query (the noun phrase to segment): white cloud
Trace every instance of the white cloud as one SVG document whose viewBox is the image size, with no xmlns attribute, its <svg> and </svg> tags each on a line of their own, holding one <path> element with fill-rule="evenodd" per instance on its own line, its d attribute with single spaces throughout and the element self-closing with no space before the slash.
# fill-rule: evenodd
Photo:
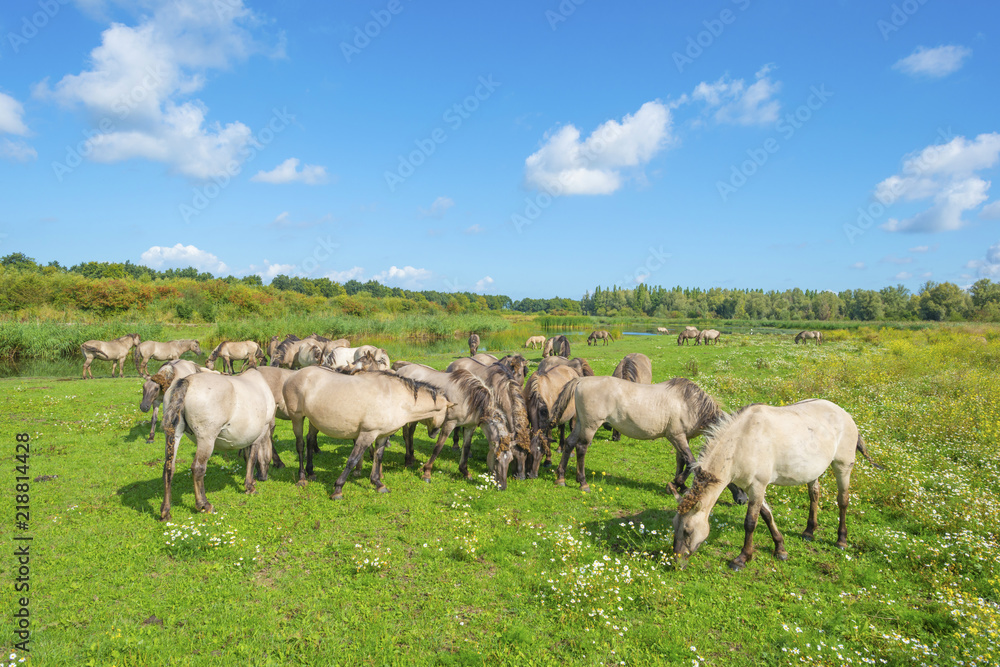
<svg viewBox="0 0 1000 667">
<path fill-rule="evenodd" d="M 851 265 L 850 268 L 858 270 L 863 270 L 867 268 L 865 262 L 856 262 Z"/>
<path fill-rule="evenodd" d="M 944 45 L 934 48 L 918 47 L 912 54 L 896 62 L 893 68 L 911 76 L 922 76 L 937 78 L 943 77 L 960 69 L 964 62 L 972 53 L 971 49 L 962 46 L 950 45 Z"/>
<path fill-rule="evenodd" d="M 1000 200 L 996 200 L 985 205 L 981 210 L 978 216 L 983 219 L 987 219 L 991 220 L 1000 219 Z"/>
<path fill-rule="evenodd" d="M 13 134 L 23 136 L 28 134 L 28 129 L 22 118 L 24 112 L 23 105 L 18 101 L 10 96 L 0 92 L 0 133 Z"/>
<path fill-rule="evenodd" d="M 182 268 L 193 267 L 201 271 L 206 271 L 218 274 L 229 272 L 228 266 L 212 253 L 198 249 L 193 245 L 185 246 L 179 243 L 172 247 L 153 246 L 141 254 L 141 260 L 144 264 L 153 268 Z"/>
<path fill-rule="evenodd" d="M 432 203 L 429 209 L 418 208 L 418 212 L 421 217 L 442 218 L 448 209 L 454 206 L 454 201 L 448 197 L 438 196 Z"/>
<path fill-rule="evenodd" d="M 287 226 L 290 222 L 290 215 L 288 211 L 283 211 L 282 213 L 278 214 L 271 224 L 275 226 Z"/>
<path fill-rule="evenodd" d="M 932 247 L 925 245 L 919 246 L 909 248 L 909 252 L 914 253 L 925 253 L 930 251 Z"/>
<path fill-rule="evenodd" d="M 886 207 L 901 199 L 912 201 L 932 200 L 932 207 L 906 220 L 891 219 L 881 227 L 887 231 L 922 232 L 936 232 L 961 229 L 965 225 L 964 212 L 975 208 L 987 200 L 990 182 L 978 177 L 975 172 L 993 167 L 997 164 L 1000 153 L 1000 133 L 980 134 L 971 142 L 961 135 L 944 144 L 929 146 L 905 157 L 901 172 L 882 181 L 876 187 L 874 195 Z"/>
<path fill-rule="evenodd" d="M 976 269 L 979 277 L 982 278 L 996 279 L 1000 278 L 1000 241 L 987 249 L 984 260 L 974 260 L 970 261 L 966 264 L 966 268 Z"/>
<path fill-rule="evenodd" d="M 780 102 L 771 98 L 781 89 L 781 82 L 772 82 L 769 76 L 772 66 L 766 65 L 755 73 L 756 81 L 748 86 L 743 79 L 731 80 L 725 75 L 714 83 L 700 82 L 691 94 L 691 99 L 705 103 L 709 110 L 715 109 L 714 117 L 717 122 L 721 123 L 743 125 L 758 125 L 771 123 L 778 120 L 780 109 Z"/>
<path fill-rule="evenodd" d="M 309 185 L 315 185 L 325 183 L 327 179 L 326 167 L 315 165 L 303 165 L 302 169 L 298 170 L 299 158 L 289 158 L 268 173 L 262 170 L 252 177 L 251 181 L 275 184 L 282 184 L 300 182 Z"/>
<path fill-rule="evenodd" d="M 905 271 L 896 274 L 894 277 L 895 280 L 907 280 L 913 277 L 913 274 Z"/>
<path fill-rule="evenodd" d="M 31 146 L 25 142 L 20 140 L 11 140 L 3 137 L 0 141 L 0 157 L 6 158 L 20 162 L 26 162 L 37 158 L 37 151 Z"/>
<path fill-rule="evenodd" d="M 552 134 L 546 134 L 546 140 L 542 147 L 525 160 L 527 186 L 545 190 L 553 195 L 609 194 L 621 188 L 622 178 L 619 170 L 625 167 L 635 167 L 646 163 L 670 142 L 671 113 L 659 100 L 644 103 L 634 115 L 626 115 L 620 123 L 613 119 L 605 122 L 581 142 L 579 129 L 572 125 L 564 126 Z"/>
<path fill-rule="evenodd" d="M 264 258 L 264 267 L 258 267 L 254 265 L 250 266 L 251 273 L 255 273 L 260 276 L 264 281 L 269 281 L 278 275 L 295 276 L 301 274 L 296 264 L 285 264 L 277 263 L 273 264 Z"/>
<path fill-rule="evenodd" d="M 179 0 L 160 4 L 136 26 L 114 23 L 102 33 L 102 44 L 90 51 L 90 69 L 65 76 L 51 88 L 46 80 L 34 88 L 37 97 L 54 99 L 67 106 L 83 105 L 101 132 L 88 140 L 91 159 L 100 162 L 116 162 L 136 158 L 162 162 L 185 175 L 205 180 L 225 173 L 232 162 L 239 162 L 251 137 L 250 128 L 238 121 L 225 124 L 206 121 L 207 110 L 200 100 L 183 99 L 204 87 L 209 70 L 223 70 L 261 50 L 249 31 L 263 23 L 260 18 L 238 0 L 219 3 L 208 0 Z"/>
<path fill-rule="evenodd" d="M 390 269 L 381 272 L 373 276 L 373 279 L 386 285 L 402 287 L 408 289 L 421 289 L 422 283 L 432 278 L 432 272 L 425 269 L 408 266 L 401 268 L 392 265 Z"/>
<path fill-rule="evenodd" d="M 333 281 L 343 283 L 353 279 L 358 279 L 363 276 L 364 268 L 356 266 L 343 271 L 330 271 L 323 276 Z"/>
<path fill-rule="evenodd" d="M 482 292 L 493 285 L 495 281 L 488 275 L 483 278 L 475 283 L 475 290 L 478 292 Z"/>
<path fill-rule="evenodd" d="M 485 233 L 485 228 L 478 224 L 474 224 L 464 230 L 464 233 L 469 235 L 480 234 Z"/>
</svg>

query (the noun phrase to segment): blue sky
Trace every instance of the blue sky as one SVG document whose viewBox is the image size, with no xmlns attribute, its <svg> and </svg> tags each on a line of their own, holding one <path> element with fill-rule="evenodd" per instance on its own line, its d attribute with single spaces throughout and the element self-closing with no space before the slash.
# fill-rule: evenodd
<svg viewBox="0 0 1000 667">
<path fill-rule="evenodd" d="M 469 290 L 523 297 L 579 296 L 596 286 L 650 284 L 746 288 L 874 289 L 901 283 L 915 290 L 928 279 L 968 285 L 981 277 L 1000 279 L 1000 192 L 992 190 L 1000 154 L 998 94 L 1000 6 L 990 3 L 908 0 L 904 2 L 767 3 L 751 0 L 681 3 L 573 1 L 480 3 L 397 0 L 342 3 L 199 1 L 38 0 L 4 3 L 0 19 L 0 253 L 21 251 L 43 262 L 126 261 L 162 268 L 189 266 L 219 273 L 372 279 L 412 289 Z"/>
</svg>

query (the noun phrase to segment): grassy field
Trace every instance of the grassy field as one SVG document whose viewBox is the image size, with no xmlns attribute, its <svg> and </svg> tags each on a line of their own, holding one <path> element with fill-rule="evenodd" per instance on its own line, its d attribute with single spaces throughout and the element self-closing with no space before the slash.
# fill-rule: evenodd
<svg viewBox="0 0 1000 667">
<path fill-rule="evenodd" d="M 732 574 L 725 565 L 742 547 L 744 508 L 720 503 L 713 512 L 711 537 L 682 572 L 671 567 L 673 499 L 663 491 L 674 461 L 667 442 L 612 441 L 601 430 L 587 454 L 593 493 L 581 494 L 571 462 L 566 489 L 553 486 L 553 470 L 499 492 L 483 480 L 485 442 L 477 435 L 471 465 L 477 481 L 460 478 L 456 453 L 445 450 L 428 485 L 403 465 L 403 449 L 395 436 L 383 464 L 390 495 L 375 494 L 365 476 L 348 481 L 341 503 L 328 500 L 334 479 L 343 469 L 350 444 L 321 437 L 316 482 L 298 489 L 293 467 L 275 470 L 252 497 L 242 493 L 243 463 L 236 456 L 214 455 L 205 484 L 217 515 L 196 514 L 189 467 L 194 445 L 187 440 L 179 455 L 171 526 L 158 522 L 164 437 L 147 446 L 148 416 L 139 412 L 139 378 L 109 379 L 106 364 L 95 363 L 96 381 L 56 377 L 0 380 L 0 421 L 5 460 L 0 494 L 6 514 L 0 528 L 7 549 L 0 563 L 0 606 L 18 609 L 13 537 L 32 535 L 30 568 L 31 662 L 38 665 L 289 664 L 577 665 L 1000 664 L 1000 459 L 996 448 L 1000 430 L 1000 331 L 987 328 L 932 328 L 923 330 L 831 332 L 823 347 L 794 345 L 789 336 L 729 336 L 717 347 L 677 347 L 672 337 L 628 336 L 606 347 L 589 348 L 575 335 L 573 350 L 607 375 L 625 352 L 642 351 L 653 359 L 654 380 L 688 376 L 731 409 L 752 402 L 782 404 L 813 396 L 834 400 L 852 413 L 884 473 L 859 460 L 853 476 L 847 551 L 835 549 L 837 512 L 832 476 L 824 474 L 818 539 L 802 541 L 808 500 L 805 488 L 769 488 L 768 498 L 790 555 L 788 562 L 774 561 L 766 528 L 757 530 L 757 555 L 744 571 Z M 30 527 L 15 529 L 15 433 L 30 433 Z M 442 368 L 466 350 L 464 340 L 424 349 L 410 345 L 410 359 Z M 277 446 L 287 464 L 296 461 L 289 422 L 278 422 Z M 11 612 L 0 617 L 0 647 L 8 657 L 15 643 Z M 427 460 L 432 442 L 418 429 L 417 459 Z"/>
</svg>

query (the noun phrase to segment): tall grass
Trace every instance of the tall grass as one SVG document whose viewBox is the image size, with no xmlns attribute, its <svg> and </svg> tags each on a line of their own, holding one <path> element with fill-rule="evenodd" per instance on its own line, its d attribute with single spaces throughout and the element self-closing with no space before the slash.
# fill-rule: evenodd
<svg viewBox="0 0 1000 667">
<path fill-rule="evenodd" d="M 16 322 L 0 322 L 0 359 L 8 360 L 21 359 L 52 359 L 65 356 L 80 355 L 80 345 L 89 340 L 111 340 L 130 333 L 138 333 L 143 340 L 158 338 L 164 329 L 159 323 L 130 323 L 115 321 L 110 321 L 99 324 L 64 324 L 49 322 L 20 323 Z"/>
</svg>

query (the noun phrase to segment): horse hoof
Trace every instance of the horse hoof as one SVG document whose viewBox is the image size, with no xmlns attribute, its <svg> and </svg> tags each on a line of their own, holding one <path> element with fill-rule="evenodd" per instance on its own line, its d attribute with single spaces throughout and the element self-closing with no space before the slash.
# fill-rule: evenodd
<svg viewBox="0 0 1000 667">
<path fill-rule="evenodd" d="M 431 483 L 431 477 L 429 476 L 424 476 L 423 478 L 422 476 L 422 481 L 429 484 Z"/>
<path fill-rule="evenodd" d="M 145 440 L 146 444 L 150 444 L 154 443 L 154 439 L 150 438 L 150 439 Z"/>
<path fill-rule="evenodd" d="M 741 562 L 737 560 L 733 560 L 728 563 L 728 567 L 733 571 L 739 571 L 745 568 L 745 563 Z"/>
<path fill-rule="evenodd" d="M 848 547 L 847 546 L 846 542 L 840 542 L 839 541 L 834 545 L 839 549 L 844 550 Z"/>
<path fill-rule="evenodd" d="M 277 469 L 282 469 L 286 467 L 286 466 L 283 462 L 279 462 L 273 466 Z"/>
<path fill-rule="evenodd" d="M 811 542 L 815 539 L 812 533 L 802 533 L 802 538 L 804 541 Z"/>
<path fill-rule="evenodd" d="M 210 514 L 214 513 L 214 508 L 210 503 L 206 503 L 200 510 L 204 513 Z"/>
<path fill-rule="evenodd" d="M 377 492 L 381 494 L 386 494 L 390 492 L 390 491 L 386 486 L 382 485 L 383 486 L 378 487 Z"/>
<path fill-rule="evenodd" d="M 582 485 L 580 489 L 582 493 L 590 493 L 591 489 L 588 485 Z"/>
<path fill-rule="evenodd" d="M 781 561 L 787 561 L 789 557 L 788 553 L 784 551 L 774 553 L 775 559 Z"/>
<path fill-rule="evenodd" d="M 336 492 L 330 495 L 331 500 L 333 500 L 338 501 L 343 500 L 343 494 L 340 492 Z"/>
<path fill-rule="evenodd" d="M 546 461 L 541 465 L 545 468 L 550 468 L 552 464 L 551 461 Z"/>
<path fill-rule="evenodd" d="M 564 487 L 567 485 L 566 484 L 565 480 L 560 478 L 555 480 L 555 485 L 560 487 Z"/>
<path fill-rule="evenodd" d="M 303 487 L 307 486 L 308 482 L 309 481 L 305 479 L 301 479 L 295 484 L 299 487 Z"/>
</svg>

